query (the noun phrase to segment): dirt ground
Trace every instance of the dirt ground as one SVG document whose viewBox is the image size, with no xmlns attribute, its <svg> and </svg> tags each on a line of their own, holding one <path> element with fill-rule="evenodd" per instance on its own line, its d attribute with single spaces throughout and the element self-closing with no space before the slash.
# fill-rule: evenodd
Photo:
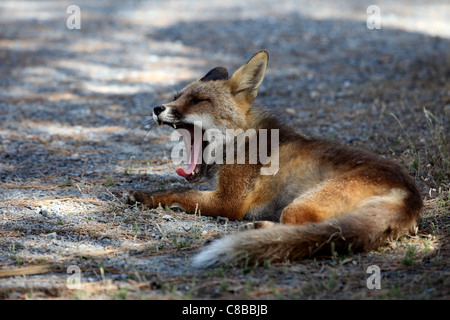
<svg viewBox="0 0 450 320">
<path fill-rule="evenodd" d="M 118 1 L 0 1 L 0 299 L 450 299 L 449 193 L 450 175 L 449 149 L 450 83 L 450 4 L 446 1 L 377 1 L 381 12 L 381 29 L 368 29 L 367 24 L 369 3 L 362 1 Z M 195 270 L 190 267 L 191 258 L 208 239 L 236 231 L 241 223 L 206 217 L 169 208 L 149 209 L 125 206 L 119 194 L 136 189 L 158 190 L 187 184 L 174 172 L 177 168 L 171 161 L 170 128 L 147 128 L 152 107 L 168 100 L 189 81 L 199 78 L 218 64 L 233 71 L 260 49 L 270 53 L 269 67 L 257 99 L 304 133 L 365 148 L 399 161 L 417 181 L 426 204 L 417 232 L 370 253 L 281 264 Z M 82 29 L 67 29 L 69 5 L 79 5 Z M 377 265 L 381 273 L 381 289 L 369 289 L 367 267 Z M 79 287 L 71 287 L 67 281 L 80 275 Z"/>
</svg>

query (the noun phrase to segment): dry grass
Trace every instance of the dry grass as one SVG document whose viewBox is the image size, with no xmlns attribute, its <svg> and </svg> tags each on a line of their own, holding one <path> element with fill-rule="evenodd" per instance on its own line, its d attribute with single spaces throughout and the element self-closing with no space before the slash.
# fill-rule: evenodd
<svg viewBox="0 0 450 320">
<path fill-rule="evenodd" d="M 27 3 L 16 8 L 1 3 L 0 90 L 0 182 L 0 299 L 421 299 L 450 299 L 450 217 L 450 160 L 449 147 L 450 87 L 448 80 L 450 67 L 449 40 L 386 25 L 381 32 L 366 30 L 361 16 L 365 11 L 358 2 L 348 2 L 348 11 L 331 1 L 326 2 L 327 10 L 323 11 L 311 2 L 304 6 L 295 1 L 275 5 L 268 0 L 259 8 L 241 1 L 222 2 L 216 9 L 209 1 L 182 2 L 184 11 L 168 1 L 90 3 L 83 7 L 83 31 L 78 33 L 65 30 L 61 20 L 61 4 L 57 0 L 42 7 L 32 4 L 33 16 L 26 11 Z M 147 119 L 149 106 L 168 100 L 184 83 L 219 63 L 232 69 L 262 47 L 271 52 L 271 62 L 258 101 L 285 115 L 288 122 L 310 134 L 361 146 L 401 162 L 418 183 L 425 203 L 416 234 L 393 242 L 378 250 L 363 254 L 306 260 L 301 262 L 196 271 L 190 268 L 190 259 L 207 240 L 236 231 L 240 223 L 210 219 L 168 208 L 150 209 L 124 206 L 120 195 L 125 191 L 144 188 L 155 190 L 181 186 L 180 180 L 175 178 L 167 152 L 168 131 L 157 129 L 149 132 L 131 131 Z M 382 277 L 380 290 L 368 290 L 367 285 L 367 266 L 379 265 Z M 398 1 L 382 4 L 397 8 L 398 23 L 412 19 L 403 9 L 417 10 L 416 4 Z M 83 271 L 79 289 L 67 288 L 67 267 L 77 265 Z M 434 15 L 420 9 L 414 19 L 430 21 Z M 235 20 L 237 9 L 244 15 Z"/>
<path fill-rule="evenodd" d="M 340 256 L 330 259 L 316 259 L 295 263 L 255 266 L 243 266 L 239 268 L 219 268 L 196 272 L 188 271 L 172 275 L 159 271 L 143 271 L 133 268 L 124 268 L 107 265 L 107 259 L 127 252 L 140 259 L 155 257 L 159 260 L 169 259 L 167 264 L 175 268 L 180 261 L 170 262 L 170 258 L 181 257 L 187 264 L 190 256 L 198 250 L 204 240 L 217 234 L 213 233 L 200 235 L 184 247 L 175 241 L 173 237 L 162 237 L 158 242 L 144 234 L 138 234 L 139 243 L 131 248 L 112 248 L 99 251 L 76 252 L 49 263 L 41 256 L 42 261 L 22 261 L 18 258 L 14 260 L 16 265 L 3 266 L 0 277 L 15 277 L 25 288 L 2 289 L 3 298 L 8 298 L 13 291 L 13 296 L 32 299 L 43 298 L 74 299 L 179 299 L 206 298 L 235 299 L 335 299 L 449 299 L 449 237 L 450 219 L 448 214 L 449 200 L 447 191 L 427 200 L 416 235 L 400 239 L 377 251 L 353 256 Z M 134 220 L 124 224 L 110 225 L 118 239 L 136 241 L 136 234 L 127 227 L 135 223 L 145 223 L 158 210 L 145 210 L 134 216 Z M 73 290 L 67 289 L 65 270 L 74 260 L 83 269 L 83 276 L 93 280 L 82 282 L 80 288 Z M 382 271 L 382 290 L 367 290 L 366 281 L 369 276 L 366 272 L 368 265 L 378 265 Z M 82 228 L 72 227 L 62 232 L 99 237 L 105 233 L 105 223 L 98 222 Z M 196 219 L 181 212 L 170 211 L 171 215 L 177 219 L 191 219 L 194 224 Z M 78 199 L 77 204 L 86 200 L 87 206 L 93 199 Z M 18 233 L 6 235 L 11 238 L 22 236 Z M 113 201 L 118 208 L 124 208 L 122 203 Z M 155 224 L 163 223 L 163 218 L 155 219 Z M 41 274 L 34 281 L 31 274 Z M 160 210 L 161 215 L 168 211 Z M 95 215 L 93 211 L 85 214 Z"/>
<path fill-rule="evenodd" d="M 0 278 L 8 280 L 0 284 L 0 293 L 2 298 L 56 299 L 320 299 L 449 299 L 450 223 L 449 175 L 446 118 L 423 111 L 416 116 L 428 125 L 426 130 L 416 132 L 399 117 L 397 122 L 399 130 L 397 145 L 388 144 L 391 140 L 380 140 L 375 144 L 391 146 L 384 153 L 394 152 L 420 185 L 425 202 L 416 234 L 393 242 L 377 251 L 351 256 L 339 256 L 327 259 L 306 260 L 302 262 L 234 268 L 221 268 L 199 271 L 189 270 L 189 259 L 202 245 L 205 240 L 236 230 L 237 225 L 227 227 L 217 220 L 203 220 L 199 217 L 167 208 L 151 210 L 127 207 L 120 199 L 123 184 L 149 180 L 146 169 L 167 166 L 167 159 L 138 160 L 134 158 L 118 161 L 118 169 L 105 171 L 105 175 L 94 176 L 83 182 L 84 178 L 61 178 L 61 169 L 56 169 L 53 175 L 32 179 L 24 183 L 5 183 L 0 186 L 7 193 L 19 190 L 40 191 L 47 195 L 37 198 L 17 197 L 13 199 L 0 201 L 0 208 L 41 208 L 56 205 L 69 216 L 51 219 L 28 217 L 26 212 L 4 217 L 4 222 L 17 227 L 0 229 L 0 234 L 9 262 L 1 265 Z M 21 239 L 29 233 L 52 238 L 52 234 L 93 242 L 106 238 L 112 241 L 101 250 L 77 248 L 63 253 L 27 254 L 29 247 L 42 245 L 36 240 L 24 243 Z M 83 280 L 79 289 L 67 289 L 67 267 L 73 263 L 83 270 Z M 381 267 L 381 290 L 369 290 L 365 284 L 369 275 L 366 271 L 371 264 Z M 165 215 L 173 217 L 180 225 L 170 230 Z M 169 187 L 174 181 L 160 182 L 155 189 Z M 33 227 L 21 228 L 21 220 L 33 223 Z M 135 261 L 137 265 L 117 263 L 122 259 Z M 164 263 L 164 269 L 151 267 L 158 263 Z M 110 262 L 112 258 L 118 258 L 117 262 Z"/>
</svg>

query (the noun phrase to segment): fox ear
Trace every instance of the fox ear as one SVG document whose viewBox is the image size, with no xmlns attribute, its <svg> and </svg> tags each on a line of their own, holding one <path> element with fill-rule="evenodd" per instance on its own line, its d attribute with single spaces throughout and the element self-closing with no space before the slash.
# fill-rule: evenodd
<svg viewBox="0 0 450 320">
<path fill-rule="evenodd" d="M 200 81 L 206 82 L 207 81 L 226 80 L 228 80 L 228 72 L 225 68 L 221 67 L 216 67 L 208 72 Z"/>
<path fill-rule="evenodd" d="M 264 78 L 266 71 L 269 57 L 267 51 L 260 51 L 253 56 L 248 62 L 237 70 L 233 75 L 228 82 L 230 86 L 232 93 L 240 99 L 244 98 L 251 103 L 255 99 L 257 94 L 257 90 L 262 82 Z"/>
</svg>

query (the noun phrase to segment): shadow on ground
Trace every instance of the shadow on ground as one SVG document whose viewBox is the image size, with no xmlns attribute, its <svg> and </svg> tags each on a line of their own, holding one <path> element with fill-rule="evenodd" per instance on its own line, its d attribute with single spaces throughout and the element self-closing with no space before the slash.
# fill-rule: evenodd
<svg viewBox="0 0 450 320">
<path fill-rule="evenodd" d="M 228 7 L 216 18 L 194 19 L 194 14 L 164 20 L 155 12 L 155 25 L 144 19 L 135 19 L 145 6 L 139 2 L 82 3 L 82 30 L 68 30 L 65 26 L 67 4 L 60 2 L 45 2 L 46 8 L 19 7 L 14 10 L 6 3 L 0 6 L 0 140 L 0 272 L 19 269 L 16 276 L 3 276 L 0 280 L 0 291 L 3 298 L 23 298 L 32 291 L 32 297 L 95 298 L 139 297 L 240 298 L 448 298 L 448 220 L 445 213 L 448 209 L 448 170 L 438 161 L 446 156 L 435 142 L 437 133 L 448 129 L 450 60 L 448 39 L 394 29 L 368 30 L 364 21 L 316 19 L 297 13 L 276 12 L 251 17 L 229 18 L 236 8 Z M 176 174 L 170 159 L 169 128 L 146 128 L 152 106 L 168 100 L 189 81 L 202 77 L 212 67 L 222 65 L 233 71 L 260 49 L 270 53 L 269 68 L 257 99 L 304 133 L 366 148 L 401 161 L 421 187 L 427 206 L 418 236 L 401 240 L 380 251 L 362 255 L 281 265 L 198 271 L 190 270 L 190 257 L 205 240 L 237 230 L 240 224 L 191 215 L 169 208 L 150 210 L 125 207 L 118 194 L 135 188 L 157 190 L 185 184 Z M 379 264 L 385 276 L 385 289 L 377 292 L 366 290 L 367 265 Z M 76 264 L 83 272 L 83 288 L 78 291 L 66 289 L 66 268 Z M 431 129 L 423 111 L 424 107 L 437 117 Z M 49 266 L 44 272 L 31 272 L 40 266 Z M 28 272 L 41 274 L 24 276 Z"/>
</svg>

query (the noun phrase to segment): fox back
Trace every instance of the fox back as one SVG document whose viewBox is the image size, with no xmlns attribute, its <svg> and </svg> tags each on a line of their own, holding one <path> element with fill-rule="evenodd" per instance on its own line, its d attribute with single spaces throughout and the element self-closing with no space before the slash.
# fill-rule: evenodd
<svg viewBox="0 0 450 320">
<path fill-rule="evenodd" d="M 194 258 L 194 265 L 200 267 L 247 262 L 277 261 L 294 260 L 318 254 L 328 254 L 332 251 L 369 251 L 414 229 L 422 204 L 421 196 L 412 178 L 396 163 L 367 151 L 305 136 L 274 117 L 271 113 L 254 102 L 267 69 L 268 55 L 264 50 L 255 55 L 229 78 L 227 70 L 222 67 L 214 68 L 202 78 L 187 85 L 170 102 L 154 108 L 153 115 L 155 122 L 171 126 L 180 131 L 189 154 L 188 168 L 176 171 L 189 182 L 208 180 L 216 182 L 211 191 L 198 191 L 193 189 L 171 190 L 161 193 L 133 192 L 129 202 L 140 202 L 148 206 L 177 204 L 187 211 L 201 210 L 203 215 L 222 216 L 232 219 L 257 221 L 247 225 L 246 230 L 212 242 Z M 212 153 L 211 144 L 216 147 Z"/>
</svg>

